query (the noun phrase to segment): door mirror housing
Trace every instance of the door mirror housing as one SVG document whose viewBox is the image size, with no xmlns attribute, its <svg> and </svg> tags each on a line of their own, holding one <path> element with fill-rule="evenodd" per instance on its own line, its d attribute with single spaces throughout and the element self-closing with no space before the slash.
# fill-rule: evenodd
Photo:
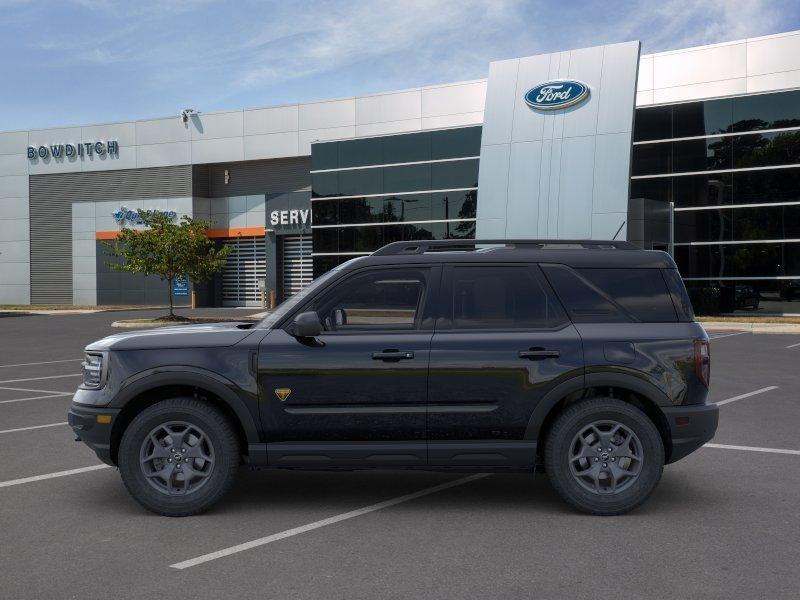
<svg viewBox="0 0 800 600">
<path fill-rule="evenodd" d="M 294 337 L 301 338 L 313 338 L 319 336 L 322 332 L 322 325 L 316 312 L 311 311 L 298 314 L 295 318 L 290 328 L 290 332 Z"/>
</svg>

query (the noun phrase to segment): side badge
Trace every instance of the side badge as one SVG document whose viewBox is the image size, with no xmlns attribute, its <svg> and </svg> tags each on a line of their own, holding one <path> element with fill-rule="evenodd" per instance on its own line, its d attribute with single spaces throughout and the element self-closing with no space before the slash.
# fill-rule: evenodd
<svg viewBox="0 0 800 600">
<path fill-rule="evenodd" d="M 276 395 L 281 401 L 285 401 L 290 395 L 291 393 L 291 389 L 287 388 L 276 388 L 274 391 Z"/>
</svg>

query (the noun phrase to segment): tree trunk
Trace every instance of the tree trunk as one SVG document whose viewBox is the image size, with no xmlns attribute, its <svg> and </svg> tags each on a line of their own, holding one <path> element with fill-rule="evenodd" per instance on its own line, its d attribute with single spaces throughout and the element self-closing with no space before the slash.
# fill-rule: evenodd
<svg viewBox="0 0 800 600">
<path fill-rule="evenodd" d="M 168 281 L 169 290 L 168 288 L 169 302 L 169 316 L 174 318 L 173 299 L 173 279 L 169 278 Z"/>
</svg>

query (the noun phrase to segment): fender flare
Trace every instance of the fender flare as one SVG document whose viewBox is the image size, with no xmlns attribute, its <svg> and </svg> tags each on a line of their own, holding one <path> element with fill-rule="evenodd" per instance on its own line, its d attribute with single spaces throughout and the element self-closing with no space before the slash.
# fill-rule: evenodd
<svg viewBox="0 0 800 600">
<path fill-rule="evenodd" d="M 667 395 L 652 383 L 631 374 L 609 371 L 607 372 L 597 372 L 571 378 L 559 384 L 551 390 L 539 401 L 530 418 L 525 433 L 525 439 L 532 440 L 537 440 L 546 417 L 559 401 L 569 394 L 594 387 L 620 387 L 628 389 L 648 399 L 656 406 L 671 406 Z"/>
<path fill-rule="evenodd" d="M 257 399 L 254 404 L 255 414 L 249 409 L 245 400 L 235 391 L 236 387 L 232 382 L 212 372 L 194 367 L 182 366 L 160 367 L 139 373 L 127 379 L 123 384 L 110 405 L 112 407 L 123 408 L 128 401 L 150 390 L 160 387 L 176 385 L 182 385 L 203 388 L 214 394 L 234 412 L 244 432 L 248 444 L 260 442 L 260 428 L 257 420 L 258 410 Z"/>
</svg>

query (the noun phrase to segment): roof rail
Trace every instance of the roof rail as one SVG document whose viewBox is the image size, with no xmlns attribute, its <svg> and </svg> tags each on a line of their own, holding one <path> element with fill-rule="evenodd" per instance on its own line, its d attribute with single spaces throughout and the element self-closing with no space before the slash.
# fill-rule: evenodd
<svg viewBox="0 0 800 600">
<path fill-rule="evenodd" d="M 547 239 L 533 240 L 486 240 L 464 239 L 452 239 L 448 240 L 423 240 L 396 242 L 385 245 L 371 254 L 375 256 L 424 254 L 429 251 L 464 250 L 475 250 L 475 246 L 482 245 L 496 245 L 515 248 L 539 248 L 537 249 L 576 247 L 583 249 L 589 249 L 640 250 L 641 248 L 627 241 L 587 240 L 551 240 Z"/>
</svg>

